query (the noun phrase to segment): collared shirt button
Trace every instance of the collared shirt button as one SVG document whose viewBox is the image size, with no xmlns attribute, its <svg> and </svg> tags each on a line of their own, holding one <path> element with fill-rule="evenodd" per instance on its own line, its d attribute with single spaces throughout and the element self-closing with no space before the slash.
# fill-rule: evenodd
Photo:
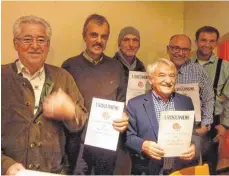
<svg viewBox="0 0 229 176">
<path fill-rule="evenodd" d="M 38 169 L 40 168 L 40 164 L 36 164 L 35 166 L 37 170 Z"/>
<path fill-rule="evenodd" d="M 36 142 L 35 144 L 34 142 L 30 144 L 30 148 L 34 148 L 36 146 Z"/>
<path fill-rule="evenodd" d="M 29 164 L 28 167 L 30 169 L 31 169 L 35 166 L 33 164 Z"/>
<path fill-rule="evenodd" d="M 26 102 L 26 104 L 25 102 L 26 106 L 30 106 L 30 102 Z"/>
<path fill-rule="evenodd" d="M 26 84 L 25 82 L 22 82 L 22 85 L 23 87 L 27 85 Z"/>
<path fill-rule="evenodd" d="M 43 123 L 41 121 L 37 121 L 36 123 L 37 125 L 41 125 Z"/>
<path fill-rule="evenodd" d="M 38 144 L 38 147 L 42 147 L 43 145 L 42 141 L 41 143 L 40 141 Z"/>
</svg>

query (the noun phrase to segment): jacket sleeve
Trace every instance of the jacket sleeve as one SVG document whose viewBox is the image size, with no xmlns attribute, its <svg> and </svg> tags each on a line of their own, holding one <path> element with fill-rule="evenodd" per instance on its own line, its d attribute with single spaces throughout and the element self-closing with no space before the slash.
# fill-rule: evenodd
<svg viewBox="0 0 229 176">
<path fill-rule="evenodd" d="M 129 125 L 127 131 L 127 135 L 126 146 L 133 150 L 139 154 L 141 154 L 141 148 L 144 141 L 145 140 L 137 136 L 138 127 L 137 126 L 136 111 L 136 107 L 134 107 L 132 102 L 131 99 L 128 103 L 127 110 L 129 117 Z"/>
<path fill-rule="evenodd" d="M 3 151 L 1 151 L 1 175 L 5 175 L 10 166 L 11 166 L 16 163 L 18 163 L 16 161 L 9 157 L 3 154 Z"/>
<path fill-rule="evenodd" d="M 125 74 L 121 64 L 117 62 L 119 70 L 118 72 L 120 73 L 120 80 L 119 85 L 117 89 L 117 95 L 116 100 L 118 101 L 125 102 L 126 100 L 127 84 L 125 82 Z"/>
<path fill-rule="evenodd" d="M 66 71 L 67 75 L 64 79 L 68 79 L 67 80 L 65 87 L 65 90 L 67 94 L 71 97 L 75 104 L 75 118 L 69 121 L 69 120 L 64 121 L 64 124 L 67 129 L 71 132 L 76 132 L 81 130 L 84 126 L 88 118 L 88 112 L 84 106 L 84 100 L 74 80 L 70 74 Z"/>
</svg>

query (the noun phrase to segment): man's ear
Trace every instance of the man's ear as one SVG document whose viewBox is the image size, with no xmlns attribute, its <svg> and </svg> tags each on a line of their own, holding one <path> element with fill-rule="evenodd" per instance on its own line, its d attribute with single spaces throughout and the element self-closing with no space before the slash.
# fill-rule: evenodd
<svg viewBox="0 0 229 176">
<path fill-rule="evenodd" d="M 166 49 L 168 55 L 169 52 L 169 46 L 167 44 Z"/>
<path fill-rule="evenodd" d="M 150 77 L 148 74 L 148 78 L 147 78 L 150 85 L 152 85 L 151 75 Z"/>
<path fill-rule="evenodd" d="M 18 49 L 18 44 L 16 40 L 17 39 L 13 39 L 13 41 L 14 47 L 17 52 Z"/>
<path fill-rule="evenodd" d="M 195 40 L 195 44 L 197 45 L 197 40 Z"/>
</svg>

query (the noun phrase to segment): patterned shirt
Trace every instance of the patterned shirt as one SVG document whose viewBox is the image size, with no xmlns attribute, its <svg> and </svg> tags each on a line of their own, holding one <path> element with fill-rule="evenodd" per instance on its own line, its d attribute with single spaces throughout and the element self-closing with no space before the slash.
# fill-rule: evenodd
<svg viewBox="0 0 229 176">
<path fill-rule="evenodd" d="M 220 120 L 222 122 L 220 123 L 229 127 L 229 62 L 225 60 L 223 60 L 221 67 L 220 75 L 217 87 L 217 91 L 215 105 L 215 115 L 221 115 Z M 203 68 L 205 69 L 209 76 L 212 80 L 212 82 L 214 82 L 216 71 L 217 64 L 218 62 L 218 58 L 212 52 L 212 54 L 208 61 L 205 62 L 207 63 L 202 64 Z M 191 57 L 191 59 L 194 63 L 195 62 L 199 63 L 199 60 L 196 54 Z"/>
<path fill-rule="evenodd" d="M 17 71 L 18 69 L 18 74 L 22 74 L 24 78 L 28 79 L 32 86 L 34 91 L 35 97 L 35 101 L 34 114 L 35 114 L 39 106 L 40 98 L 43 87 L 45 80 L 45 74 L 44 67 L 43 67 L 35 73 L 32 76 L 30 73 L 28 69 L 22 64 L 20 60 L 19 59 L 16 63 Z"/>
<path fill-rule="evenodd" d="M 208 125 L 212 123 L 213 123 L 213 119 L 214 99 L 214 94 L 212 81 L 211 79 L 201 65 L 200 65 L 196 63 L 192 63 L 189 59 L 185 64 L 184 63 L 178 72 L 176 84 L 183 84 L 198 83 L 200 90 L 201 111 L 201 125 Z"/>
<path fill-rule="evenodd" d="M 155 91 L 152 92 L 153 103 L 155 108 L 156 116 L 159 124 L 160 118 L 160 113 L 163 111 L 175 111 L 175 108 L 173 98 L 173 94 L 169 97 L 168 102 L 163 101 L 160 97 L 160 96 L 157 95 Z M 168 170 L 172 169 L 174 162 L 174 158 L 166 157 L 165 156 L 164 161 L 163 168 L 161 172 L 160 171 L 161 175 L 163 172 L 163 170 Z"/>
</svg>

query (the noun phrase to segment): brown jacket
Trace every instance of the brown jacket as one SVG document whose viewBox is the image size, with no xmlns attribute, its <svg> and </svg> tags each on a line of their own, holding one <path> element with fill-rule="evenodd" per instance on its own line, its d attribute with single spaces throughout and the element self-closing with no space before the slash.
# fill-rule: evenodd
<svg viewBox="0 0 229 176">
<path fill-rule="evenodd" d="M 76 107 L 78 111 L 77 115 L 87 119 L 87 112 L 83 105 L 84 101 L 72 77 L 63 69 L 53 66 L 45 64 L 46 78 L 41 95 L 40 106 L 36 114 L 34 115 L 34 110 L 35 98 L 33 88 L 28 80 L 17 74 L 16 64 L 14 62 L 13 64 L 2 65 L 2 72 L 1 76 L 2 80 L 2 87 L 1 98 L 2 102 L 1 127 L 1 140 L 2 144 L 1 149 L 2 153 L 1 158 L 1 164 L 2 174 L 5 174 L 10 166 L 17 162 L 22 163 L 26 169 L 38 170 L 46 172 L 57 173 L 67 173 L 64 169 L 66 165 L 65 148 L 66 136 L 64 130 L 75 132 L 82 129 L 83 124 L 78 125 L 73 121 L 69 122 L 51 120 L 44 117 L 42 113 L 42 102 L 46 96 L 60 88 L 68 94 L 73 100 L 77 104 Z"/>
</svg>

